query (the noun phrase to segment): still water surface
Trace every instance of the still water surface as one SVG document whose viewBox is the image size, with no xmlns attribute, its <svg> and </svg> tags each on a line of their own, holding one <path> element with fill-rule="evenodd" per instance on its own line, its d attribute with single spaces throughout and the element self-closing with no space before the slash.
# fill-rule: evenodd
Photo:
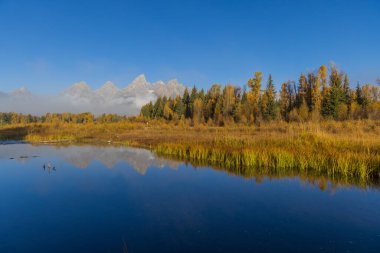
<svg viewBox="0 0 380 253">
<path fill-rule="evenodd" d="M 131 148 L 83 146 L 58 147 L 50 146 L 34 146 L 27 144 L 0 145 L 0 252 L 122 252 L 126 245 L 129 252 L 380 252 L 380 191 L 374 188 L 361 189 L 353 186 L 329 188 L 325 191 L 298 178 L 292 178 L 255 180 L 234 176 L 222 171 L 204 167 L 195 168 L 186 164 L 159 158 L 147 150 Z"/>
</svg>

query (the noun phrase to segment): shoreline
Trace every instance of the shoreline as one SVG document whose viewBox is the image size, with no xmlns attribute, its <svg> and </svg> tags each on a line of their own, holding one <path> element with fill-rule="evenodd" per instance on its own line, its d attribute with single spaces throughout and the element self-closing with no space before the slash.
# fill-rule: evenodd
<svg viewBox="0 0 380 253">
<path fill-rule="evenodd" d="M 262 171 L 301 173 L 326 176 L 330 178 L 339 177 L 349 180 L 354 179 L 360 181 L 364 184 L 369 181 L 376 181 L 380 179 L 380 121 L 358 121 L 356 122 L 326 122 L 299 124 L 293 124 L 278 122 L 258 127 L 254 126 L 248 127 L 239 126 L 223 127 L 187 127 L 170 124 L 163 122 L 152 122 L 148 124 L 139 122 L 125 122 L 102 124 L 30 124 L 0 127 L 0 136 L 3 140 L 9 137 L 33 144 L 56 144 L 61 145 L 80 144 L 121 145 L 148 149 L 159 155 L 179 159 L 193 163 L 221 167 L 247 175 Z"/>
</svg>

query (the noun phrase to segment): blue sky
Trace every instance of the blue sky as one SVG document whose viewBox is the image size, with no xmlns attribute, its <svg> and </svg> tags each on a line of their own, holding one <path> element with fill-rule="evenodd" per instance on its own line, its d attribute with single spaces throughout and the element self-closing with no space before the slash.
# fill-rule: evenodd
<svg viewBox="0 0 380 253">
<path fill-rule="evenodd" d="M 380 1 L 319 0 L 289 1 L 282 0 L 262 1 L 185 0 L 177 1 L 80 1 L 38 1 L 0 0 L 0 91 L 10 91 L 24 85 L 34 93 L 50 94 L 59 92 L 75 82 L 85 80 L 95 89 L 109 79 L 122 88 L 143 72 L 149 81 L 177 79 L 187 85 L 208 88 L 213 83 L 244 85 L 255 70 L 263 71 L 266 76 L 271 73 L 277 86 L 287 80 L 297 80 L 300 73 L 313 70 L 319 66 L 333 61 L 348 73 L 353 85 L 358 81 L 374 83 L 376 78 L 380 76 Z"/>
</svg>

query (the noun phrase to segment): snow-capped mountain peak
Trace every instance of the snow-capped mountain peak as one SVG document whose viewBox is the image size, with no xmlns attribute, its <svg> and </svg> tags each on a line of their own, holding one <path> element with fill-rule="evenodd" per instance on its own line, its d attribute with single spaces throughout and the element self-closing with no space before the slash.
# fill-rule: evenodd
<svg viewBox="0 0 380 253">
<path fill-rule="evenodd" d="M 70 95 L 77 95 L 88 92 L 91 92 L 91 88 L 90 87 L 86 82 L 82 81 L 79 82 L 74 84 L 63 92 L 63 94 Z"/>
<path fill-rule="evenodd" d="M 150 90 L 151 89 L 151 85 L 146 79 L 144 74 L 141 74 L 132 81 L 124 90 L 126 92 L 137 92 L 141 91 Z"/>
<path fill-rule="evenodd" d="M 148 83 L 144 74 L 141 74 L 135 78 L 132 83 Z"/>
<path fill-rule="evenodd" d="M 95 92 L 99 95 L 106 96 L 113 96 L 119 92 L 120 90 L 115 84 L 110 81 L 107 81 L 104 85 L 97 90 Z"/>
<path fill-rule="evenodd" d="M 173 98 L 179 95 L 183 95 L 184 92 L 186 88 L 185 86 L 181 84 L 175 79 L 168 81 L 168 83 L 166 85 L 160 82 L 157 82 L 154 86 L 155 93 L 159 96 L 164 97 L 164 96 Z"/>
</svg>

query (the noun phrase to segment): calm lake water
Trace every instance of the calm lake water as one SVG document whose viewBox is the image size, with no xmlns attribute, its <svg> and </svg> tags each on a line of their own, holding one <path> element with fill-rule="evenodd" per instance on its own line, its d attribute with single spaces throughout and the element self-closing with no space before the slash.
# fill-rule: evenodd
<svg viewBox="0 0 380 253">
<path fill-rule="evenodd" d="M 298 178 L 268 179 L 256 180 L 231 175 L 221 170 L 203 167 L 196 168 L 183 163 L 159 158 L 147 150 L 131 148 L 83 146 L 55 147 L 51 146 L 34 146 L 27 144 L 0 145 L 0 252 L 123 252 L 123 244 L 131 252 L 326 252 L 380 252 L 380 190 L 373 188 L 361 189 L 355 186 L 329 187 L 324 192 L 317 185 L 308 183 Z"/>
</svg>

